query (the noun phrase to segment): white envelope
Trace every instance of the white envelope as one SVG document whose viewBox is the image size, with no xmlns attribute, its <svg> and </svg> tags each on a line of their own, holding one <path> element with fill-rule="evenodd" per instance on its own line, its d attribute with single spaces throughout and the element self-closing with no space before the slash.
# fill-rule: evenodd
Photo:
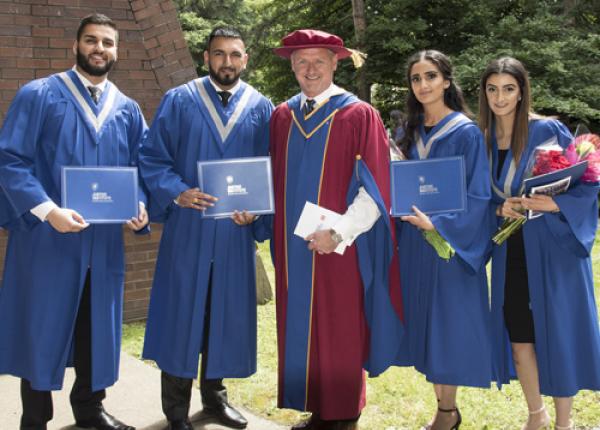
<svg viewBox="0 0 600 430">
<path fill-rule="evenodd" d="M 307 201 L 303 209 L 294 231 L 294 234 L 304 239 L 309 235 L 320 230 L 327 230 L 332 228 L 342 216 L 338 213 L 319 206 Z M 340 255 L 343 255 L 346 247 L 342 243 L 336 247 L 335 252 Z"/>
</svg>

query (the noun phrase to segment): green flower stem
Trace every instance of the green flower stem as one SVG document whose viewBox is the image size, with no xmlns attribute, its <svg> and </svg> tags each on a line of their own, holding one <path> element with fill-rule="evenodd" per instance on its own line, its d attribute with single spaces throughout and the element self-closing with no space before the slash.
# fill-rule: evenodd
<svg viewBox="0 0 600 430">
<path fill-rule="evenodd" d="M 497 232 L 492 238 L 492 241 L 497 245 L 501 245 L 525 223 L 527 219 L 526 217 L 516 219 L 512 218 L 505 218 L 501 226 Z"/>
<path fill-rule="evenodd" d="M 439 257 L 447 261 L 454 256 L 455 252 L 454 248 L 434 229 L 434 230 L 423 231 L 423 235 L 425 240 L 435 249 Z"/>
</svg>

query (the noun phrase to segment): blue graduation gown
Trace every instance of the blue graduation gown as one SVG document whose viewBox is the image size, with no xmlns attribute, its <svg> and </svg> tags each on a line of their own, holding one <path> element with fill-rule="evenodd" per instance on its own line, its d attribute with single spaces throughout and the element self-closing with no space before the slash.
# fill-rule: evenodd
<svg viewBox="0 0 600 430">
<path fill-rule="evenodd" d="M 8 373 L 29 380 L 35 390 L 61 390 L 65 367 L 69 362 L 75 320 L 87 270 L 91 268 L 92 390 L 98 390 L 114 384 L 118 376 L 122 313 L 122 299 L 125 267 L 122 225 L 93 225 L 78 233 L 59 234 L 47 222 L 41 223 L 29 210 L 49 199 L 60 205 L 61 199 L 61 169 L 62 165 L 83 166 L 136 166 L 139 146 L 147 130 L 140 108 L 109 82 L 96 106 L 73 70 L 29 83 L 19 90 L 7 114 L 0 136 L 0 221 L 9 231 L 3 283 L 0 292 L 0 374 Z"/>
<path fill-rule="evenodd" d="M 447 116 L 426 135 L 422 126 L 418 131 L 423 143 L 421 155 L 414 144 L 411 149 L 411 158 L 435 158 L 462 155 L 465 162 L 467 186 L 467 211 L 449 215 L 434 215 L 430 217 L 436 229 L 455 249 L 456 254 L 447 262 L 440 258 L 418 229 L 407 222 L 397 220 L 400 268 L 405 309 L 406 335 L 402 342 L 398 365 L 412 365 L 432 382 L 441 384 L 489 387 L 491 381 L 490 318 L 485 260 L 486 250 L 494 225 L 494 219 L 489 208 L 489 201 L 491 197 L 489 171 L 482 134 L 476 124 L 460 113 L 455 112 Z"/>
<path fill-rule="evenodd" d="M 162 370 L 179 377 L 196 378 L 198 371 L 198 360 L 203 342 L 205 311 L 210 306 L 207 378 L 247 377 L 256 371 L 255 239 L 265 240 L 265 231 L 259 227 L 270 217 L 262 217 L 250 226 L 239 227 L 230 219 L 203 219 L 199 211 L 178 207 L 173 201 L 182 191 L 198 186 L 197 161 L 268 155 L 268 126 L 273 104 L 245 82 L 231 98 L 224 109 L 214 88 L 206 77 L 172 89 L 163 98 L 141 152 L 140 160 L 141 172 L 151 196 L 150 210 L 152 218 L 164 222 L 152 291 L 143 353 L 143 357 L 154 360 Z M 209 284 L 211 288 L 210 302 L 206 303 Z"/>
<path fill-rule="evenodd" d="M 567 397 L 575 395 L 580 389 L 600 390 L 600 335 L 595 298 L 590 254 L 597 228 L 597 206 L 598 184 L 579 183 L 566 192 L 553 198 L 561 210 L 558 214 L 546 213 L 541 217 L 527 221 L 523 227 L 523 233 L 531 308 L 534 322 L 535 342 L 541 394 L 550 396 Z M 560 122 L 550 119 L 530 120 L 528 144 L 518 164 L 514 163 L 510 149 L 498 181 L 494 180 L 494 192 L 492 205 L 494 209 L 510 195 L 516 196 L 520 195 L 527 164 L 537 146 L 554 138 L 562 147 L 568 146 L 572 138 L 567 128 Z M 505 325 L 503 313 L 506 261 L 506 243 L 500 246 L 494 246 L 492 257 L 492 300 L 494 377 L 500 385 L 516 378 L 509 340 Z M 494 179 L 498 170 L 498 148 L 492 135 L 492 170 Z"/>
</svg>

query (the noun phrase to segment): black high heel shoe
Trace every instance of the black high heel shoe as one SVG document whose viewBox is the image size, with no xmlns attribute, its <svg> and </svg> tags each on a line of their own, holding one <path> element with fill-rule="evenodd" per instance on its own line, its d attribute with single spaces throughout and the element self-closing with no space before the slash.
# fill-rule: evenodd
<svg viewBox="0 0 600 430">
<path fill-rule="evenodd" d="M 457 420 L 455 424 L 448 430 L 459 430 L 459 428 L 462 422 L 462 418 L 459 410 L 458 407 L 456 407 L 449 409 L 444 409 L 440 407 L 438 407 L 438 411 L 444 413 L 451 413 L 456 412 L 457 416 Z"/>
</svg>

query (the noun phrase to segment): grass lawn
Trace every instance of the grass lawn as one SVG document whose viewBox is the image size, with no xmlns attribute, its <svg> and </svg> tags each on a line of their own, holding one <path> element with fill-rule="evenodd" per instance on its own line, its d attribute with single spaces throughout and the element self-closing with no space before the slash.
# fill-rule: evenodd
<svg viewBox="0 0 600 430">
<path fill-rule="evenodd" d="M 361 430 L 391 430 L 418 429 L 430 419 L 436 406 L 436 401 L 431 388 L 422 375 L 411 368 L 392 368 L 380 377 L 367 380 L 367 405 L 361 418 Z M 230 397 L 234 404 L 242 405 L 259 415 L 281 423 L 292 424 L 299 420 L 302 415 L 294 411 L 277 409 L 276 404 L 276 372 L 277 366 L 275 316 L 275 306 L 273 302 L 258 307 L 258 372 L 248 379 L 226 381 Z M 499 391 L 494 387 L 488 390 L 468 388 L 460 388 L 457 400 L 463 416 L 462 430 L 520 429 L 527 417 L 527 409 L 518 383 L 513 383 Z M 574 419 L 578 429 L 600 429 L 600 392 L 581 391 L 574 401 Z M 136 356 L 140 355 L 143 339 L 144 323 L 133 323 L 124 326 L 123 349 Z M 596 297 L 600 299 L 600 233 L 596 239 L 593 257 Z M 273 273 L 267 246 L 262 243 L 260 251 L 272 284 L 274 286 Z M 546 403 L 553 416 L 552 401 L 548 398 Z"/>
</svg>

